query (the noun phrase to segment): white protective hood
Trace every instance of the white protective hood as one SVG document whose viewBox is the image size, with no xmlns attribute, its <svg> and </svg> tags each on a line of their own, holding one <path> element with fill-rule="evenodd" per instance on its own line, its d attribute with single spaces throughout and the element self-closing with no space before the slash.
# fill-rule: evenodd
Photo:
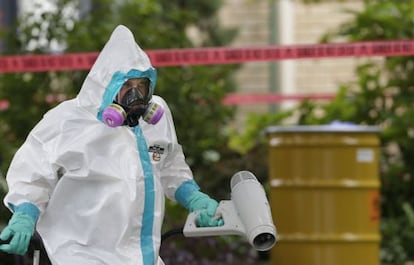
<svg viewBox="0 0 414 265">
<path fill-rule="evenodd" d="M 136 69 L 144 73 L 150 69 L 154 70 L 143 76 L 151 78 L 152 93 L 154 93 L 156 78 L 156 73 L 147 55 L 137 44 L 132 33 L 127 27 L 121 25 L 116 27 L 108 41 L 100 53 L 97 59 L 89 73 L 77 97 L 80 105 L 92 111 L 97 114 L 103 103 L 102 101 L 105 90 L 111 82 L 115 73 L 120 73 L 121 83 L 125 81 L 127 73 L 132 69 Z M 111 91 L 111 95 L 116 96 L 117 91 Z M 121 87 L 116 87 L 117 90 Z"/>
</svg>

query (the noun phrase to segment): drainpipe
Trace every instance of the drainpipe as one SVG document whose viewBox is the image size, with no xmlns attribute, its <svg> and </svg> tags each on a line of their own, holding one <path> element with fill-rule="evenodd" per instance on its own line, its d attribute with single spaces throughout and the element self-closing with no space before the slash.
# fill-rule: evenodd
<svg viewBox="0 0 414 265">
<path fill-rule="evenodd" d="M 293 44 L 294 30 L 294 9 L 292 0 L 269 0 L 271 5 L 270 12 L 270 45 L 282 45 Z M 271 93 L 292 94 L 296 93 L 295 77 L 294 60 L 284 60 L 270 63 L 269 70 L 269 87 Z M 271 105 L 270 109 L 271 113 L 276 112 L 278 108 L 288 108 L 292 106 L 292 103 L 282 103 L 281 106 Z"/>
<path fill-rule="evenodd" d="M 278 44 L 278 28 L 276 24 L 277 22 L 277 12 L 276 1 L 278 0 L 269 0 L 270 9 L 269 20 L 269 32 L 270 30 L 269 43 L 270 45 L 274 45 Z M 271 93 L 275 93 L 279 92 L 278 81 L 277 83 L 278 75 L 278 62 L 270 62 L 269 65 L 269 92 Z M 269 104 L 269 109 L 270 113 L 275 113 L 277 110 L 277 105 L 273 103 Z"/>
</svg>

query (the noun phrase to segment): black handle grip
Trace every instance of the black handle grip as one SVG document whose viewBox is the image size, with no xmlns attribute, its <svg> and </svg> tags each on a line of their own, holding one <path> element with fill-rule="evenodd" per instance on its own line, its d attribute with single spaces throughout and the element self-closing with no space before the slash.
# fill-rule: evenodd
<svg viewBox="0 0 414 265">
<path fill-rule="evenodd" d="M 41 244 L 41 243 L 38 239 L 34 238 L 33 237 L 30 241 L 30 245 L 31 243 L 32 245 L 37 246 Z M 0 238 L 0 245 L 7 244 L 9 244 L 11 240 L 11 238 L 10 238 L 6 240 L 1 240 Z"/>
<path fill-rule="evenodd" d="M 30 241 L 30 245 L 32 245 L 35 249 L 39 249 L 43 247 L 43 245 L 42 241 L 40 237 L 36 232 L 32 237 Z M 1 240 L 0 238 L 0 245 L 7 244 L 9 244 L 12 238 L 11 236 L 10 238 L 6 240 Z"/>
</svg>

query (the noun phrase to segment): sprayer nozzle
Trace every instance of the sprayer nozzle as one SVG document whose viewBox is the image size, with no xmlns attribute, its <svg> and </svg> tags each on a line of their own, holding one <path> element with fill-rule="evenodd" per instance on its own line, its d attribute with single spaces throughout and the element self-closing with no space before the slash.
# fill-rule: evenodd
<svg viewBox="0 0 414 265">
<path fill-rule="evenodd" d="M 276 239 L 274 235 L 275 234 L 267 233 L 263 233 L 256 236 L 253 241 L 253 244 L 256 249 L 260 251 L 265 251 L 270 249 L 275 243 Z"/>
</svg>

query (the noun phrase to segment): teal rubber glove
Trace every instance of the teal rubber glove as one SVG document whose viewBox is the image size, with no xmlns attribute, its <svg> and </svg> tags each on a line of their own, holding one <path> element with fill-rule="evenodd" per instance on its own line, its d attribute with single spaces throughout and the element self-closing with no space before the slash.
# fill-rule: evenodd
<svg viewBox="0 0 414 265">
<path fill-rule="evenodd" d="M 188 197 L 188 208 L 190 212 L 198 211 L 199 213 L 197 217 L 197 222 L 198 226 L 203 227 L 209 227 L 222 226 L 224 223 L 222 219 L 215 216 L 216 211 L 218 206 L 218 202 L 211 198 L 207 195 L 199 191 L 195 191 Z"/>
<path fill-rule="evenodd" d="M 12 254 L 24 255 L 27 252 L 30 241 L 35 229 L 35 221 L 33 217 L 23 212 L 15 212 L 9 222 L 5 229 L 1 232 L 0 237 L 1 240 L 5 241 L 10 239 L 10 243 L 0 245 L 0 250 Z"/>
</svg>

